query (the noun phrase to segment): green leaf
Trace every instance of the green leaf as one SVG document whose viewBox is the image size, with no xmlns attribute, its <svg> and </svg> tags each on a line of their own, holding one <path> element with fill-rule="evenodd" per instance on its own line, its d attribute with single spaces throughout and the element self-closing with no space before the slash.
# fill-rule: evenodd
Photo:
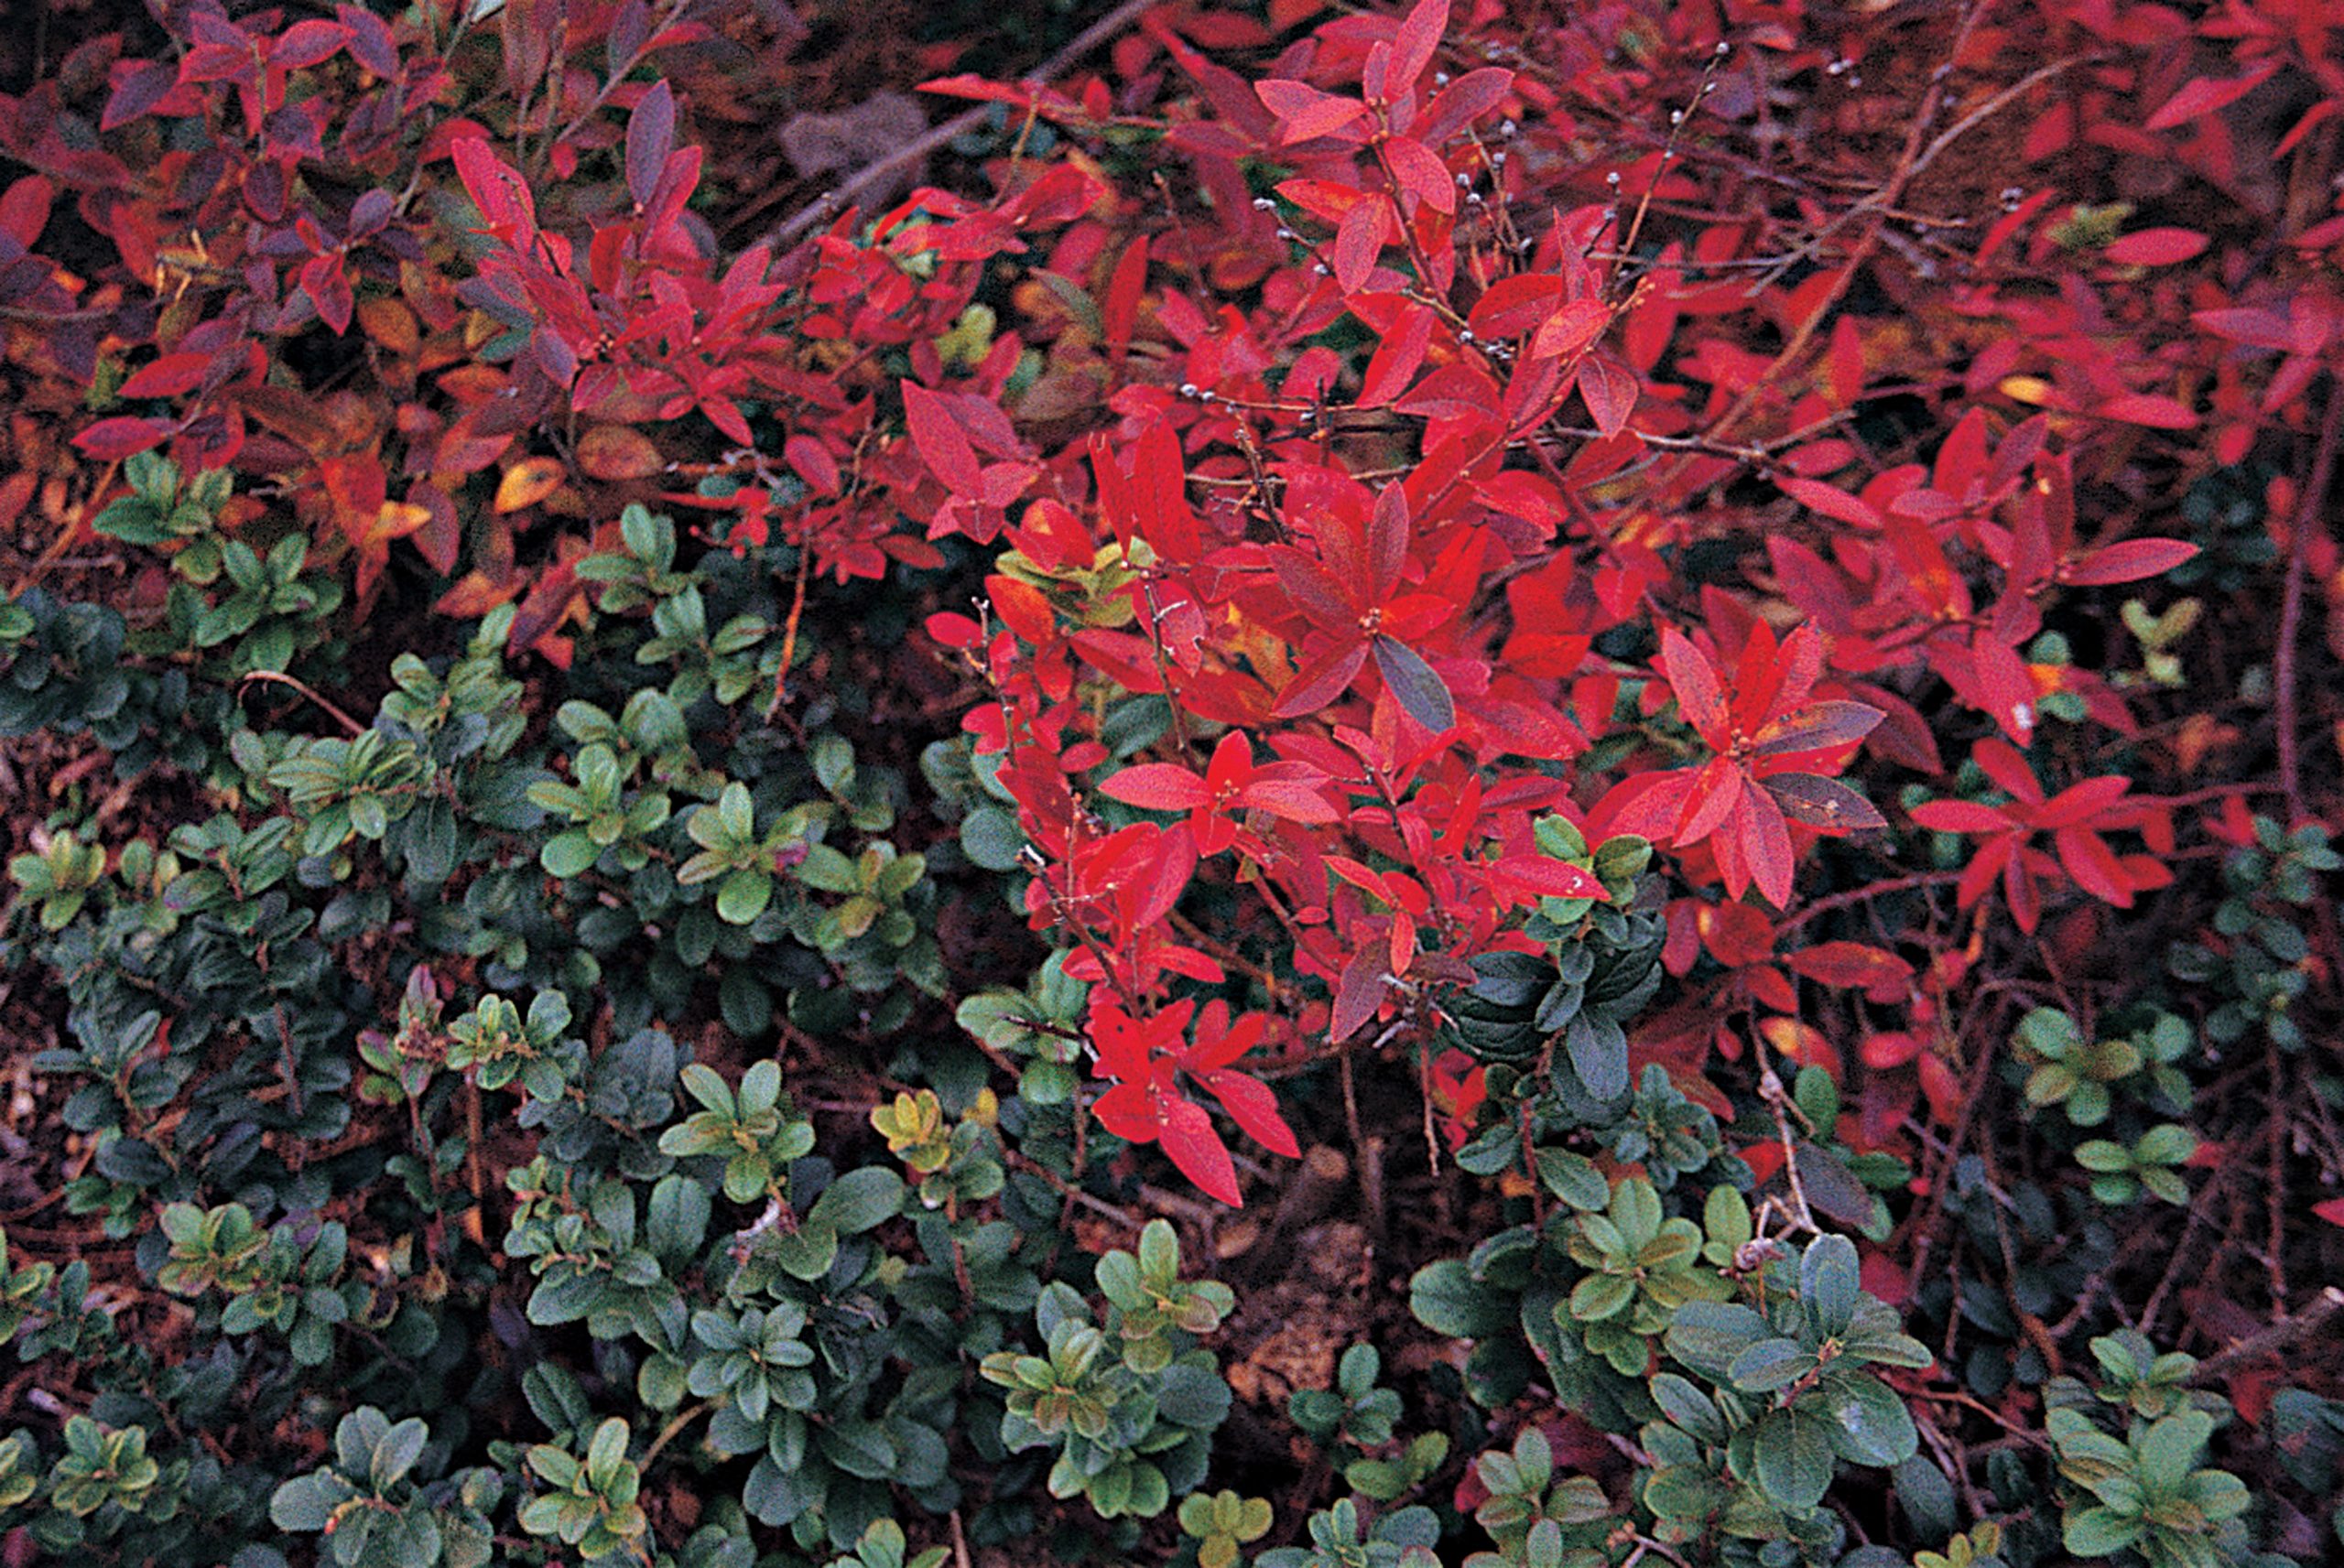
<svg viewBox="0 0 2344 1568">
<path fill-rule="evenodd" d="M 1808 1246 L 1801 1260 L 1800 1294 L 1816 1334 L 1824 1338 L 1835 1337 L 1844 1333 L 1851 1323 L 1861 1292 L 1859 1261 L 1854 1245 L 1843 1235 L 1822 1236 Z"/>
<path fill-rule="evenodd" d="M 2136 1516 L 2122 1514 L 2108 1507 L 2097 1506 L 2070 1511 L 2066 1517 L 2062 1540 L 2067 1552 L 2078 1557 L 2108 1557 L 2132 1545 L 2143 1535 L 2143 1521 Z"/>
<path fill-rule="evenodd" d="M 369 1484 L 380 1494 L 404 1477 L 422 1454 L 429 1438 L 429 1430 L 422 1419 L 411 1417 L 394 1424 L 375 1445 L 369 1469 Z"/>
<path fill-rule="evenodd" d="M 2142 1483 L 2155 1492 L 2175 1493 L 2185 1485 L 2212 1430 L 2212 1418 L 2202 1411 L 2191 1410 L 2157 1420 L 2137 1439 L 2138 1470 Z"/>
<path fill-rule="evenodd" d="M 1677 1374 L 1665 1372 L 1655 1375 L 1649 1385 L 1651 1395 L 1664 1415 L 1678 1428 L 1705 1442 L 1722 1442 L 1728 1430 L 1716 1403 L 1693 1382 Z"/>
<path fill-rule="evenodd" d="M 1834 1468 L 1823 1418 L 1803 1402 L 1768 1414 L 1756 1428 L 1753 1449 L 1760 1487 L 1775 1505 L 1788 1512 L 1800 1512 L 1818 1505 L 1829 1487 Z"/>
<path fill-rule="evenodd" d="M 1786 1386 L 1816 1369 L 1818 1359 L 1796 1340 L 1775 1336 L 1753 1344 L 1734 1357 L 1728 1374 L 1734 1387 L 1747 1392 L 1766 1392 Z"/>
<path fill-rule="evenodd" d="M 1536 1151 L 1536 1159 L 1538 1176 L 1550 1192 L 1578 1210 L 1588 1211 L 1601 1209 L 1609 1202 L 1610 1186 L 1591 1159 L 1574 1151 L 1543 1148 Z"/>
<path fill-rule="evenodd" d="M 1444 1260 L 1419 1270 L 1410 1282 L 1410 1308 L 1418 1321 L 1435 1332 L 1453 1338 L 1481 1339 L 1502 1333 L 1514 1324 L 1516 1314 L 1506 1293 L 1475 1281 L 1461 1260 Z"/>
<path fill-rule="evenodd" d="M 771 876 L 762 869 L 741 869 L 729 873 L 720 887 L 716 901 L 717 913 L 728 925 L 742 925 L 752 924 L 767 908 L 772 893 Z"/>
<path fill-rule="evenodd" d="M 986 871 L 1005 872 L 1017 868 L 1026 838 L 1014 813 L 1002 807 L 987 806 L 971 813 L 960 826 L 960 843 L 970 861 Z"/>
<path fill-rule="evenodd" d="M 583 829 L 570 829 L 548 839 L 541 849 L 539 858 L 542 868 L 549 875 L 564 879 L 581 875 L 595 863 L 602 850 Z"/>
<path fill-rule="evenodd" d="M 1917 1433 L 1903 1400 L 1886 1385 L 1868 1374 L 1853 1373 L 1830 1378 L 1821 1393 L 1835 1424 L 1834 1445 L 1839 1454 L 1853 1462 L 1881 1467 L 1894 1465 L 1913 1457 L 1917 1448 Z"/>
<path fill-rule="evenodd" d="M 1767 1335 L 1764 1320 L 1753 1309 L 1731 1303 L 1717 1303 L 1696 1300 L 1680 1306 L 1666 1336 L 1668 1352 L 1686 1366 L 1717 1379 L 1725 1379 L 1731 1363 L 1747 1347 Z"/>
<path fill-rule="evenodd" d="M 269 1509 L 271 1520 L 281 1530 L 290 1532 L 321 1532 L 332 1519 L 335 1509 L 355 1494 L 344 1479 L 326 1470 L 293 1477 L 280 1486 L 271 1497 Z"/>
<path fill-rule="evenodd" d="M 1580 1322 L 1595 1322 L 1608 1319 L 1627 1309 L 1636 1298 L 1636 1283 L 1633 1278 L 1621 1274 L 1595 1273 L 1583 1278 L 1572 1291 L 1568 1305 L 1568 1317 Z"/>
<path fill-rule="evenodd" d="M 1564 1032 L 1564 1045 L 1572 1069 L 1590 1095 L 1599 1100 L 1611 1101 L 1627 1093 L 1631 1084 L 1625 1032 L 1612 1019 L 1593 1017 L 1583 1011 L 1571 1018 Z"/>
<path fill-rule="evenodd" d="M 895 1217 L 900 1211 L 906 1189 L 903 1180 L 894 1170 L 874 1164 L 850 1171 L 834 1181 L 814 1203 L 808 1216 L 810 1222 L 827 1225 L 841 1235 L 860 1234 Z"/>
</svg>

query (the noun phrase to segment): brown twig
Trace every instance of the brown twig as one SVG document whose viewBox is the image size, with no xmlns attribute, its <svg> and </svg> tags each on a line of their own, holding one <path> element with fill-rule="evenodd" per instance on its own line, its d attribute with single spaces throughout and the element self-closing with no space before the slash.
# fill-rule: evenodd
<svg viewBox="0 0 2344 1568">
<path fill-rule="evenodd" d="M 344 710 L 298 678 L 284 673 L 271 670 L 253 670 L 242 678 L 246 682 L 259 681 L 289 687 L 333 717 L 344 729 L 349 735 L 354 738 L 364 732 L 365 727 Z"/>
<path fill-rule="evenodd" d="M 898 170 L 915 165 L 959 137 L 979 129 L 993 110 L 988 103 L 965 111 L 867 165 L 845 181 L 778 225 L 768 237 L 777 252 L 787 248 L 816 227 L 852 206 L 863 194 Z M 1156 5 L 1159 0 L 1127 0 L 1086 29 L 1022 81 L 1044 86 L 1097 48 L 1113 38 Z"/>
<path fill-rule="evenodd" d="M 2329 1284 L 2307 1309 L 2292 1316 L 2277 1319 L 2228 1347 L 2200 1360 L 2190 1375 L 2190 1381 L 2200 1381 L 2221 1375 L 2241 1363 L 2273 1354 L 2325 1328 L 2344 1308 L 2344 1290 Z"/>
</svg>

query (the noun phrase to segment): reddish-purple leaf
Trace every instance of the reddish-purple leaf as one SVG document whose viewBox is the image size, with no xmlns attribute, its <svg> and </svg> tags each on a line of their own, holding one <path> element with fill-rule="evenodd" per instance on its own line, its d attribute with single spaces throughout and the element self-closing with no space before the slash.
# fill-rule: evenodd
<svg viewBox="0 0 2344 1568">
<path fill-rule="evenodd" d="M 1514 72 L 1503 68 L 1484 67 L 1467 73 L 1441 90 L 1412 129 L 1414 134 L 1429 145 L 1438 146 L 1455 132 L 1497 106 L 1514 88 Z"/>
<path fill-rule="evenodd" d="M 2100 405 L 2096 412 L 2102 417 L 2158 429 L 2183 430 L 2195 428 L 2199 423 L 2198 416 L 2185 405 L 2171 397 L 2155 394 L 2136 393 L 2121 395 Z"/>
<path fill-rule="evenodd" d="M 1883 718 L 1882 710 L 1862 703 L 1840 700 L 1816 702 L 1767 728 L 1753 749 L 1755 756 L 1771 757 L 1803 752 L 1820 751 L 1861 741 Z"/>
<path fill-rule="evenodd" d="M 663 77 L 640 101 L 630 117 L 625 144 L 625 176 L 628 191 L 638 205 L 648 207 L 674 145 L 675 105 L 668 81 Z"/>
<path fill-rule="evenodd" d="M 111 92 L 101 117 L 100 131 L 110 131 L 142 117 L 170 93 L 176 83 L 176 74 L 168 65 L 159 62 L 115 62 Z"/>
<path fill-rule="evenodd" d="M 1795 857 L 1784 816 L 1772 796 L 1757 789 L 1746 789 L 1737 804 L 1731 830 L 1760 893 L 1778 909 L 1788 906 L 1795 877 Z"/>
<path fill-rule="evenodd" d="M 1377 665 L 1386 686 L 1403 710 L 1424 728 L 1438 734 L 1449 729 L 1455 722 L 1454 703 L 1449 689 L 1438 673 L 1410 647 L 1387 634 L 1377 634 L 1373 644 Z"/>
<path fill-rule="evenodd" d="M 88 456 L 100 460 L 117 460 L 160 445 L 169 436 L 170 427 L 163 421 L 132 416 L 117 416 L 96 422 L 73 438 L 73 445 Z"/>
<path fill-rule="evenodd" d="M 271 67 L 285 70 L 302 70 L 320 63 L 338 52 L 349 39 L 350 30 L 340 23 L 311 17 L 296 23 L 278 37 L 271 48 L 269 57 Z"/>
<path fill-rule="evenodd" d="M 1381 943 L 1367 943 L 1352 955 L 1340 978 L 1335 993 L 1330 1022 L 1330 1040 L 1338 1044 L 1350 1037 L 1374 1017 L 1384 997 L 1386 973 Z"/>
<path fill-rule="evenodd" d="M 1888 823 L 1863 795 L 1842 782 L 1816 774 L 1793 773 L 1772 775 L 1763 781 L 1763 787 L 1788 818 L 1829 834 L 1885 828 Z"/>
<path fill-rule="evenodd" d="M 1625 366 L 1601 353 L 1589 355 L 1578 367 L 1577 386 L 1597 428 L 1606 438 L 1615 437 L 1626 429 L 1643 389 L 1637 376 Z"/>
</svg>

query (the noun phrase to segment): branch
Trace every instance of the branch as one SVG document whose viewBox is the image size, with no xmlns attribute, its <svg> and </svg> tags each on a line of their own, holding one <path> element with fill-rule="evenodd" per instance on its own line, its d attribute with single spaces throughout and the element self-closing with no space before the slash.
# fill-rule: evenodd
<svg viewBox="0 0 2344 1568">
<path fill-rule="evenodd" d="M 2291 828 L 2305 819 L 2300 772 L 2296 665 L 2303 609 L 2306 543 L 2321 514 L 2322 503 L 2330 482 L 2339 438 L 2339 417 L 2344 416 L 2344 388 L 2333 375 L 2312 469 L 2289 537 L 2273 677 L 2279 783 L 2288 808 L 2288 825 Z"/>
<path fill-rule="evenodd" d="M 808 232 L 854 204 L 863 194 L 901 168 L 917 164 L 952 141 L 981 127 L 993 106 L 987 103 L 971 108 L 869 164 L 835 189 L 824 194 L 776 227 L 768 237 L 776 251 L 787 250 Z M 1046 86 L 1084 57 L 1116 36 L 1157 4 L 1159 0 L 1125 0 L 1020 81 Z"/>
</svg>

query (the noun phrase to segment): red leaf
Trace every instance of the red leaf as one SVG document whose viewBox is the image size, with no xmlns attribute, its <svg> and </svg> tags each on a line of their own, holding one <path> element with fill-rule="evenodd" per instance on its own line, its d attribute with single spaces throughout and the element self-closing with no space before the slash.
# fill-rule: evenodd
<svg viewBox="0 0 2344 1568">
<path fill-rule="evenodd" d="M 1578 367 L 1577 386 L 1598 430 L 1607 438 L 1620 435 L 1627 427 L 1642 391 L 1641 382 L 1632 371 L 1603 354 L 1590 354 Z"/>
<path fill-rule="evenodd" d="M 1975 802 L 1948 800 L 1924 803 L 1912 808 L 1909 816 L 1920 826 L 1937 831 L 1976 834 L 2006 831 L 2013 826 L 2004 816 L 1990 807 Z"/>
<path fill-rule="evenodd" d="M 315 306 L 320 316 L 339 335 L 347 331 L 353 313 L 353 299 L 340 254 L 331 253 L 314 257 L 305 263 L 301 272 L 301 287 Z"/>
<path fill-rule="evenodd" d="M 44 175 L 29 174 L 14 180 L 0 196 L 0 233 L 6 233 L 27 250 L 37 243 L 48 222 L 56 188 Z"/>
<path fill-rule="evenodd" d="M 2123 265 L 2161 265 L 2182 262 L 2201 254 L 2210 243 L 2208 236 L 2195 230 L 2175 227 L 2159 227 L 2125 234 L 2107 246 L 2102 255 L 2109 261 Z"/>
<path fill-rule="evenodd" d="M 1101 792 L 1120 802 L 1149 810 L 1188 811 L 1210 804 L 1212 797 L 1203 780 L 1186 769 L 1171 763 L 1148 763 L 1123 768 L 1099 784 Z"/>
<path fill-rule="evenodd" d="M 1872 531 L 1878 531 L 1883 525 L 1883 519 L 1876 509 L 1858 497 L 1819 481 L 1797 478 L 1785 477 L 1777 481 L 1779 487 L 1807 508 L 1826 516 Z"/>
<path fill-rule="evenodd" d="M 2102 417 L 2159 429 L 2183 430 L 2196 428 L 2199 422 L 2198 416 L 2186 406 L 2172 397 L 2153 394 L 2126 394 L 2111 398 L 2100 406 L 2096 412 Z"/>
<path fill-rule="evenodd" d="M 180 395 L 196 388 L 213 362 L 212 355 L 194 352 L 179 352 L 165 355 L 138 370 L 118 390 L 118 395 L 125 398 L 168 397 Z"/>
<path fill-rule="evenodd" d="M 1704 654 L 1673 627 L 1663 632 L 1661 664 L 1686 720 L 1713 749 L 1724 751 L 1732 740 L 1727 732 L 1727 711 L 1714 667 Z"/>
<path fill-rule="evenodd" d="M 1694 784 L 1686 799 L 1683 814 L 1674 831 L 1673 841 L 1677 847 L 1687 847 L 1703 840 L 1729 820 L 1741 805 L 1747 784 L 1742 770 L 1728 757 L 1720 756 L 1711 760 L 1696 772 Z"/>
<path fill-rule="evenodd" d="M 2314 1216 L 2334 1225 L 2344 1227 L 2344 1196 L 2322 1201 L 2312 1206 L 2311 1212 Z"/>
<path fill-rule="evenodd" d="M 2074 827 L 2060 828 L 2054 837 L 2059 860 L 2080 888 L 2109 904 L 2129 909 L 2133 903 L 2132 887 L 2119 861 L 2103 838 L 2088 828 Z"/>
<path fill-rule="evenodd" d="M 1203 1108 L 1186 1099 L 1174 1099 L 1164 1105 L 1158 1141 L 1174 1164 L 1199 1191 L 1233 1207 L 1242 1207 L 1243 1201 L 1234 1167 L 1228 1151 Z"/>
<path fill-rule="evenodd" d="M 1198 1082 L 1219 1101 L 1251 1139 L 1273 1152 L 1290 1158 L 1298 1158 L 1301 1152 L 1297 1138 L 1280 1113 L 1275 1092 L 1261 1081 L 1246 1074 L 1222 1068 L 1199 1075 Z"/>
<path fill-rule="evenodd" d="M 2184 541 L 2163 538 L 2122 540 L 2095 551 L 2068 568 L 2062 579 L 2072 585 L 2093 586 L 2128 582 L 2158 577 L 2198 555 L 2200 546 Z"/>
<path fill-rule="evenodd" d="M 1280 122 L 1280 143 L 1289 145 L 1347 128 L 1365 113 L 1361 101 L 1324 93 L 1299 81 L 1273 78 L 1255 84 L 1254 92 Z"/>
<path fill-rule="evenodd" d="M 932 473 L 957 496 L 974 498 L 982 492 L 982 481 L 979 462 L 968 438 L 940 397 L 915 382 L 906 381 L 902 385 L 907 424 L 915 448 Z"/>
<path fill-rule="evenodd" d="M 1257 780 L 1242 787 L 1237 798 L 1244 806 L 1266 811 L 1280 818 L 1307 825 L 1322 825 L 1340 820 L 1340 814 L 1329 806 L 1316 788 L 1297 780 Z"/>
<path fill-rule="evenodd" d="M 1355 203 L 1342 215 L 1333 244 L 1333 273 L 1339 286 L 1348 294 L 1361 291 L 1370 280 L 1381 250 L 1384 233 L 1384 203 L 1379 198 Z"/>
<path fill-rule="evenodd" d="M 1585 350 L 1601 337 L 1612 319 L 1612 308 L 1600 298 L 1590 297 L 1574 300 L 1561 306 L 1537 328 L 1527 351 L 1533 359 L 1567 357 Z"/>
<path fill-rule="evenodd" d="M 1865 990 L 1869 1000 L 1885 1005 L 1904 1000 L 1914 971 L 1911 965 L 1893 952 L 1852 941 L 1838 940 L 1820 944 L 1788 954 L 1784 960 L 1794 972 L 1835 988 Z"/>
<path fill-rule="evenodd" d="M 1544 855 L 1508 856 L 1490 864 L 1496 879 L 1541 896 L 1608 902 L 1611 895 L 1592 871 Z"/>
<path fill-rule="evenodd" d="M 1419 0 L 1395 30 L 1394 60 L 1387 81 L 1387 89 L 1394 95 L 1411 89 L 1437 52 L 1449 17 L 1449 0 Z"/>
<path fill-rule="evenodd" d="M 1434 316 L 1428 308 L 1415 307 L 1403 316 L 1396 330 L 1387 331 L 1366 368 L 1356 406 L 1362 408 L 1381 407 L 1394 401 L 1408 390 L 1409 383 L 1422 364 L 1429 345 Z"/>
<path fill-rule="evenodd" d="M 2275 73 L 2283 62 L 2273 58 L 2234 79 L 2197 78 L 2186 83 L 2146 121 L 2143 128 L 2152 132 L 2168 129 L 2213 112 L 2239 99 Z"/>
<path fill-rule="evenodd" d="M 1393 137 L 1384 145 L 1394 178 L 1401 189 L 1439 211 L 1451 214 L 1456 209 L 1457 189 L 1449 168 L 1432 150 L 1412 137 Z"/>
</svg>

